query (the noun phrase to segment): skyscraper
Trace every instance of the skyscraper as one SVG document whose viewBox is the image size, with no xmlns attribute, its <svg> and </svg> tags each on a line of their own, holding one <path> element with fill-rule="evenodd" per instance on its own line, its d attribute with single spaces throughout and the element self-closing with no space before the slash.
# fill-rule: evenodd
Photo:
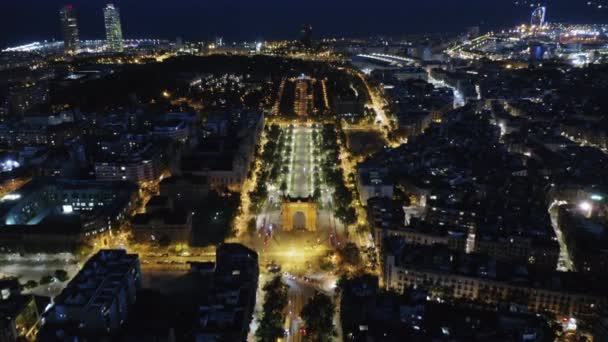
<svg viewBox="0 0 608 342">
<path fill-rule="evenodd" d="M 531 16 L 531 25 L 534 26 L 542 27 L 545 23 L 546 17 L 546 7 L 542 6 L 537 8 L 533 11 L 533 12 Z"/>
<path fill-rule="evenodd" d="M 107 47 L 109 51 L 118 52 L 123 52 L 123 38 L 119 10 L 112 4 L 108 4 L 104 9 L 104 15 L 106 34 L 106 39 Z"/>
<path fill-rule="evenodd" d="M 301 34 L 300 41 L 302 45 L 306 48 L 308 48 L 312 47 L 313 34 L 313 30 L 311 25 L 303 25 L 301 29 Z"/>
<path fill-rule="evenodd" d="M 77 25 L 76 13 L 73 5 L 67 5 L 61 9 L 60 13 L 60 17 L 62 25 L 62 29 L 64 41 L 64 50 L 65 54 L 70 55 L 75 55 L 78 51 L 80 47 L 78 24 Z"/>
</svg>

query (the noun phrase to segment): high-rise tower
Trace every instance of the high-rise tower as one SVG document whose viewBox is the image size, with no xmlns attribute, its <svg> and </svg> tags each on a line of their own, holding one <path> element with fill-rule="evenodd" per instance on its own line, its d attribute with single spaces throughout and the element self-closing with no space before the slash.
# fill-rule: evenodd
<svg viewBox="0 0 608 342">
<path fill-rule="evenodd" d="M 67 5 L 60 10 L 60 16 L 64 41 L 64 50 L 65 54 L 70 55 L 75 55 L 78 51 L 80 47 L 78 24 L 77 25 L 76 13 L 73 5 Z"/>
<path fill-rule="evenodd" d="M 305 25 L 301 27 L 300 37 L 300 41 L 302 45 L 306 48 L 308 48 L 312 47 L 313 43 L 313 30 L 311 25 Z"/>
<path fill-rule="evenodd" d="M 123 40 L 122 29 L 120 19 L 120 14 L 118 9 L 112 4 L 108 4 L 104 9 L 104 17 L 106 33 L 106 42 L 108 50 L 114 52 L 123 52 Z"/>
<path fill-rule="evenodd" d="M 542 6 L 537 8 L 532 12 L 531 19 L 531 25 L 534 26 L 541 27 L 545 24 L 546 20 L 546 7 Z"/>
</svg>

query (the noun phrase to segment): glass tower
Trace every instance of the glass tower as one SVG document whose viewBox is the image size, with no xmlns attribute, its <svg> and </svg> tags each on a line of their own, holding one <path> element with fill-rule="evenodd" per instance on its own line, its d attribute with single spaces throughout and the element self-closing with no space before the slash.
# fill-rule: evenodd
<svg viewBox="0 0 608 342">
<path fill-rule="evenodd" d="M 106 33 L 106 41 L 108 50 L 114 52 L 123 52 L 123 38 L 119 10 L 112 4 L 108 4 L 104 9 L 104 17 Z"/>
<path fill-rule="evenodd" d="M 75 55 L 78 51 L 80 47 L 78 24 L 77 23 L 75 8 L 71 5 L 67 5 L 61 9 L 60 13 L 60 17 L 62 26 L 62 30 L 64 41 L 64 50 L 65 54 L 70 55 Z"/>
<path fill-rule="evenodd" d="M 533 12 L 531 16 L 531 25 L 534 26 L 542 27 L 545 23 L 546 17 L 546 7 L 541 6 L 541 7 L 536 8 Z"/>
</svg>

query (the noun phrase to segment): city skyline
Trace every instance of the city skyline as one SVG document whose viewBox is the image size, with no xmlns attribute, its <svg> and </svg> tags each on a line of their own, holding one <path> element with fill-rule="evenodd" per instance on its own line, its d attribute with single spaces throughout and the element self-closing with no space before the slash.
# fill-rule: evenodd
<svg viewBox="0 0 608 342">
<path fill-rule="evenodd" d="M 305 5 L 285 4 L 275 0 L 265 0 L 253 4 L 235 0 L 220 4 L 200 3 L 189 0 L 183 0 L 167 6 L 165 2 L 154 0 L 143 5 L 134 1 L 125 0 L 113 2 L 120 9 L 125 38 L 153 38 L 174 39 L 179 36 L 189 40 L 211 40 L 215 37 L 222 36 L 229 40 L 286 39 L 297 38 L 301 24 L 313 25 L 316 37 L 365 37 L 373 35 L 394 35 L 427 32 L 457 32 L 469 26 L 480 26 L 486 30 L 528 22 L 533 8 L 529 5 L 514 6 L 513 2 L 502 0 L 498 3 L 470 0 L 453 3 L 445 3 L 439 0 L 433 0 L 422 3 L 401 3 L 390 0 L 376 2 L 370 11 L 368 4 L 361 0 L 347 2 L 339 1 L 328 4 L 315 0 Z M 45 1 L 32 0 L 24 2 L 0 4 L 0 45 L 18 44 L 38 40 L 61 40 L 61 31 L 56 19 L 56 13 L 67 2 L 56 0 Z M 548 5 L 547 21 L 600 22 L 608 18 L 608 12 L 586 5 L 592 2 L 575 2 L 563 0 L 555 0 Z M 77 9 L 81 39 L 105 39 L 103 8 L 110 2 L 75 0 L 70 3 Z"/>
<path fill-rule="evenodd" d="M 311 0 L 307 2 L 224 0 L 72 0 L 24 0 L 0 5 L 0 342 L 149 341 L 309 342 L 527 341 L 531 342 L 608 341 L 608 177 L 608 77 L 608 0 L 401 0 Z"/>
</svg>

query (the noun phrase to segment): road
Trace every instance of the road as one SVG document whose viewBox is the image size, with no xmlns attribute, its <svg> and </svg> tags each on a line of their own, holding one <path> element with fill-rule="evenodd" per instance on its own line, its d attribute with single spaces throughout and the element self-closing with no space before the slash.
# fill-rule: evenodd
<svg viewBox="0 0 608 342">
<path fill-rule="evenodd" d="M 304 323 L 300 316 L 301 311 L 308 301 L 313 297 L 316 292 L 321 292 L 330 296 L 334 296 L 335 277 L 331 277 L 331 279 L 327 279 L 324 275 L 320 275 L 303 278 L 287 273 L 283 275 L 283 281 L 289 286 L 287 314 L 286 320 L 289 324 L 288 333 L 285 340 L 288 342 L 301 342 L 303 338 L 301 330 L 304 326 Z M 334 318 L 334 325 L 338 336 L 333 340 L 338 341 L 342 341 L 341 330 L 339 320 L 339 313 L 337 309 Z M 336 307 L 339 305 L 336 302 Z M 321 281 L 317 279 L 326 280 Z"/>
<path fill-rule="evenodd" d="M 451 86 L 444 82 L 436 79 L 432 77 L 430 69 L 427 69 L 428 79 L 429 83 L 436 87 L 446 87 L 451 89 L 452 90 L 454 99 L 453 108 L 458 108 L 462 107 L 466 104 L 466 100 L 463 95 L 461 91 L 460 91 L 456 88 Z"/>
<path fill-rule="evenodd" d="M 286 337 L 286 341 L 299 342 L 303 339 L 300 330 L 304 324 L 300 316 L 302 309 L 308 300 L 314 295 L 315 291 L 314 289 L 308 286 L 300 284 L 297 280 L 291 279 L 285 275 L 283 278 L 285 282 L 289 287 L 288 299 L 289 299 L 287 310 L 287 318 L 290 323 L 288 329 L 289 333 Z"/>
<path fill-rule="evenodd" d="M 250 208 L 251 200 L 249 196 L 249 193 L 254 190 L 257 181 L 257 175 L 262 166 L 259 160 L 255 160 L 250 167 L 251 167 L 251 177 L 246 178 L 242 185 L 240 198 L 239 213 L 234 221 L 234 228 L 236 231 L 237 238 L 243 236 L 247 231 L 247 226 L 248 222 L 251 217 Z M 259 142 L 259 146 L 265 146 L 267 140 L 265 130 L 263 130 Z M 259 153 L 263 154 L 263 148 L 260 148 Z"/>
<path fill-rule="evenodd" d="M 574 271 L 574 265 L 571 257 L 569 254 L 568 249 L 563 236 L 562 232 L 557 223 L 557 218 L 558 210 L 559 206 L 566 203 L 561 203 L 558 201 L 554 201 L 550 206 L 548 210 L 552 226 L 556 235 L 557 240 L 560 248 L 560 252 L 558 261 L 557 270 L 566 272 L 569 271 Z"/>
<path fill-rule="evenodd" d="M 288 193 L 290 197 L 297 198 L 306 198 L 312 195 L 314 191 L 313 186 L 313 174 L 315 165 L 315 161 L 312 155 L 313 143 L 312 134 L 313 128 L 300 126 L 293 129 L 292 134 L 293 137 L 289 168 L 290 168 L 288 187 Z"/>
<path fill-rule="evenodd" d="M 303 323 L 299 316 L 302 308 L 318 289 L 332 296 L 337 276 L 329 271 L 321 271 L 320 266 L 323 261 L 328 259 L 335 247 L 332 243 L 331 234 L 338 234 L 338 240 L 345 241 L 345 227 L 334 217 L 331 202 L 333 189 L 327 188 L 324 184 L 320 184 L 322 206 L 317 209 L 317 231 L 313 232 L 296 229 L 290 232 L 282 231 L 280 199 L 282 195 L 277 186 L 269 186 L 269 196 L 266 207 L 257 218 L 257 227 L 272 227 L 272 238 L 265 237 L 263 230 L 252 236 L 240 236 L 239 241 L 259 252 L 261 270 L 260 287 L 263 287 L 269 277 L 266 268 L 269 263 L 278 264 L 284 274 L 283 279 L 290 289 L 288 295 L 289 302 L 286 312 L 288 318 L 285 323 L 288 334 L 285 341 L 301 341 L 300 329 Z M 283 125 L 284 133 L 292 134 L 290 154 L 281 157 L 288 162 L 287 193 L 292 197 L 308 197 L 314 193 L 313 182 L 314 169 L 317 162 L 313 156 L 314 147 L 313 131 L 319 129 L 309 125 L 299 125 L 290 130 L 287 125 Z M 262 317 L 263 291 L 258 291 L 256 307 L 256 316 L 258 320 Z M 257 322 L 251 325 L 250 341 L 254 336 Z"/>
<path fill-rule="evenodd" d="M 376 122 L 379 122 L 383 126 L 389 125 L 390 121 L 384 109 L 386 102 L 380 95 L 377 91 L 370 86 L 365 75 L 357 71 L 353 70 L 352 72 L 361 79 L 365 86 L 370 97 L 371 101 L 370 108 L 373 109 L 376 114 Z M 384 129 L 380 129 L 385 133 L 387 133 Z"/>
<path fill-rule="evenodd" d="M 17 277 L 22 284 L 30 280 L 38 282 L 45 276 L 53 276 L 56 270 L 63 270 L 67 272 L 70 279 L 78 273 L 89 257 L 103 246 L 98 246 L 88 256 L 78 257 L 71 253 L 30 253 L 22 255 L 14 253 L 6 253 L 0 254 L 0 277 Z M 112 239 L 110 244 L 102 248 L 124 248 L 130 253 L 138 254 L 144 275 L 154 277 L 160 273 L 172 272 L 183 273 L 189 269 L 189 262 L 215 261 L 215 248 L 190 248 L 178 253 L 167 248 L 160 249 L 144 245 L 129 244 L 124 240 L 124 236 L 118 234 Z M 49 284 L 37 286 L 24 292 L 53 297 L 59 294 L 67 284 L 67 282 L 61 282 L 56 279 Z"/>
<path fill-rule="evenodd" d="M 0 277 L 18 277 L 20 282 L 24 283 L 30 280 L 38 282 L 43 276 L 53 276 L 56 270 L 64 270 L 68 273 L 68 277 L 71 278 L 80 270 L 81 262 L 70 253 L 45 254 L 41 253 L 22 255 L 16 254 L 0 254 Z M 47 296 L 55 296 L 59 294 L 67 284 L 67 282 L 54 281 L 49 284 L 37 287 L 33 289 L 24 291 L 24 292 Z"/>
</svg>

